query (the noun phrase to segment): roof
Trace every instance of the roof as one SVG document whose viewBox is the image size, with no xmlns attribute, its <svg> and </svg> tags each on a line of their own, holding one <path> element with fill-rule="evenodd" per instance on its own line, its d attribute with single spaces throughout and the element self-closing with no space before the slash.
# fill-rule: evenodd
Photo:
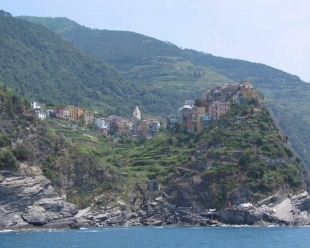
<svg viewBox="0 0 310 248">
<path fill-rule="evenodd" d="M 185 105 L 184 104 L 183 109 L 191 109 L 193 108 L 189 105 Z"/>
</svg>

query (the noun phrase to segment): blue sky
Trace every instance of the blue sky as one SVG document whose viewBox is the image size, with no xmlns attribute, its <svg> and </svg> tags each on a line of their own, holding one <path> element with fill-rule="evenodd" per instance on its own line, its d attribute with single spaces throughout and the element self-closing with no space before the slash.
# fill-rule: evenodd
<svg viewBox="0 0 310 248">
<path fill-rule="evenodd" d="M 0 8 L 10 13 L 14 16 L 23 15 L 53 17 L 66 17 L 80 24 L 91 28 L 132 31 L 173 43 L 183 48 L 190 48 L 223 57 L 241 59 L 266 64 L 298 76 L 306 82 L 310 82 L 310 71 L 309 67 L 310 49 L 310 0 L 180 0 L 81 0 L 0 0 Z"/>
</svg>

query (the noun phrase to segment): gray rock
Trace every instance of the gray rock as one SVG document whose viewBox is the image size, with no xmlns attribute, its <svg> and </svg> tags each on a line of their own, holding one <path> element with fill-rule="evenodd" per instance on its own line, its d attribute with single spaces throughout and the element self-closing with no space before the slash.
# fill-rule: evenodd
<svg viewBox="0 0 310 248">
<path fill-rule="evenodd" d="M 107 213 L 103 214 L 99 214 L 94 217 L 95 222 L 96 220 L 105 221 L 111 217 L 111 214 Z"/>
<path fill-rule="evenodd" d="M 121 224 L 123 221 L 123 219 L 121 215 L 120 215 L 113 217 L 109 219 L 106 221 L 108 225 L 115 224 Z"/>
<path fill-rule="evenodd" d="M 30 224 L 37 225 L 43 225 L 47 223 L 45 212 L 46 212 L 45 209 L 39 206 L 28 206 L 25 210 L 23 216 L 22 216 L 24 220 Z"/>
<path fill-rule="evenodd" d="M 2 171 L 1 174 L 2 178 L 0 181 L 0 228 L 21 227 L 28 225 L 45 225 L 51 222 L 55 222 L 55 225 L 64 226 L 67 219 L 73 217 L 78 213 L 78 209 L 76 205 L 67 202 L 63 199 L 58 197 L 54 189 L 50 184 L 50 181 L 43 176 L 28 177 L 25 173 L 19 172 L 6 172 Z M 75 217 L 74 220 L 70 220 L 67 224 L 75 221 Z M 56 223 L 55 221 L 63 222 L 63 224 Z"/>
</svg>

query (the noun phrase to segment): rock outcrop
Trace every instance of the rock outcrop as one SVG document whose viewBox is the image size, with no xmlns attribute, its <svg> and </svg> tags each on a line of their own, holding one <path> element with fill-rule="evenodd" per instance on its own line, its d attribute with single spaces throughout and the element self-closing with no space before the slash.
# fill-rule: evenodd
<svg viewBox="0 0 310 248">
<path fill-rule="evenodd" d="M 18 228 L 23 227 L 25 228 L 35 226 L 53 227 L 57 228 L 68 227 L 71 225 L 75 225 L 76 221 L 75 215 L 78 213 L 78 209 L 76 205 L 67 202 L 63 199 L 59 197 L 50 183 L 45 177 L 40 175 L 32 177 L 28 177 L 24 172 L 15 172 L 1 171 L 0 176 L 0 228 Z"/>
<path fill-rule="evenodd" d="M 220 212 L 220 221 L 228 224 L 265 225 L 273 224 L 280 225 L 292 225 L 297 226 L 310 224 L 310 217 L 309 213 L 310 209 L 310 196 L 306 191 L 300 194 L 283 198 L 279 197 L 279 194 L 270 197 L 261 201 L 256 205 L 240 205 L 229 208 L 222 209 Z M 266 202 L 269 205 L 265 205 Z"/>
</svg>

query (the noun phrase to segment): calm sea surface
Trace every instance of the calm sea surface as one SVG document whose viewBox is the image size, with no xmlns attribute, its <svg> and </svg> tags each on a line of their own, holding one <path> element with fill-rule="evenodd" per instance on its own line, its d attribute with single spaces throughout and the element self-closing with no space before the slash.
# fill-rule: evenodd
<svg viewBox="0 0 310 248">
<path fill-rule="evenodd" d="M 304 227 L 210 227 L 166 227 L 162 228 L 148 227 L 122 227 L 120 228 L 89 228 L 78 230 L 22 231 L 17 232 L 13 231 L 4 231 L 0 232 L 0 248 L 35 247 L 41 248 L 46 247 L 56 248 L 73 247 L 89 247 L 93 248 L 104 247 L 133 247 L 138 248 L 142 247 L 153 248 L 175 247 L 179 248 L 186 247 L 231 247 L 229 248 L 242 247 L 279 247 L 283 248 L 288 247 L 310 247 L 310 227 Z"/>
</svg>

